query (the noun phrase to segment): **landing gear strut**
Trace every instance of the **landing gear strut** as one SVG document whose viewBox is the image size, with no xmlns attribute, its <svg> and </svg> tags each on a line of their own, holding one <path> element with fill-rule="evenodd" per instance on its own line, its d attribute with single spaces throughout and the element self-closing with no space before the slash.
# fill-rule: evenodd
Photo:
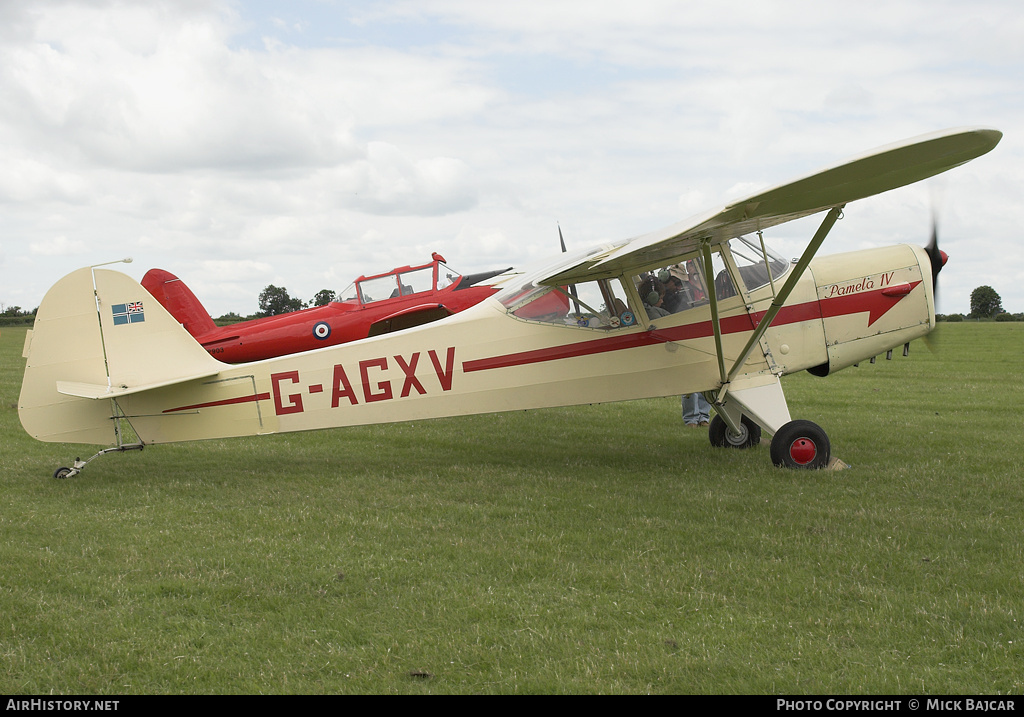
<svg viewBox="0 0 1024 717">
<path fill-rule="evenodd" d="M 57 468 L 53 474 L 54 479 L 61 479 L 72 478 L 76 476 L 83 470 L 86 465 L 102 455 L 113 452 L 123 452 L 135 450 L 142 450 L 146 445 L 140 442 L 138 443 L 128 444 L 107 448 L 98 452 L 88 459 L 84 461 L 76 457 L 72 468 L 64 467 Z"/>
<path fill-rule="evenodd" d="M 85 461 L 76 457 L 72 467 L 60 467 L 54 471 L 53 476 L 56 479 L 72 478 L 78 475 L 89 463 L 98 458 L 109 453 L 142 450 L 145 446 L 132 427 L 128 418 L 122 410 L 116 399 L 111 399 L 113 415 L 111 416 L 115 445 L 99 451 Z M 134 438 L 136 442 L 125 442 Z"/>
<path fill-rule="evenodd" d="M 713 447 L 728 447 L 742 449 L 756 445 L 761 441 L 762 428 L 745 415 L 742 416 L 738 433 L 733 433 L 720 415 L 716 414 L 710 421 L 709 430 L 709 439 Z"/>
</svg>

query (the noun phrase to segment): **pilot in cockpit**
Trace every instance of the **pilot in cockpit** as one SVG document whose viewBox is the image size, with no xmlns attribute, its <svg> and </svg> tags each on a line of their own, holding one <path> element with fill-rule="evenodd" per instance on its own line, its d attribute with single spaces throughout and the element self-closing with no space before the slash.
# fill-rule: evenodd
<svg viewBox="0 0 1024 717">
<path fill-rule="evenodd" d="M 663 298 L 665 291 L 664 286 L 659 280 L 654 277 L 648 277 L 641 284 L 639 288 L 639 293 L 642 300 L 649 319 L 654 319 L 669 315 L 669 313 L 663 306 Z"/>
<path fill-rule="evenodd" d="M 663 306 L 669 313 L 675 313 L 683 310 L 689 307 L 684 286 L 682 281 L 679 277 L 669 274 L 664 281 L 665 289 L 665 293 L 663 299 Z"/>
</svg>

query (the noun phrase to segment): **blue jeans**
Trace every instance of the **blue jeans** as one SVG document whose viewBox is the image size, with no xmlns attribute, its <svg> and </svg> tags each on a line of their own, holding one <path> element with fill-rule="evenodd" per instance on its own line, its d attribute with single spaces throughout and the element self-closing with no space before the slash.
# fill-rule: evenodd
<svg viewBox="0 0 1024 717">
<path fill-rule="evenodd" d="M 710 418 L 710 405 L 701 393 L 682 394 L 682 412 L 684 422 L 688 424 L 698 424 L 704 422 L 708 422 Z"/>
</svg>

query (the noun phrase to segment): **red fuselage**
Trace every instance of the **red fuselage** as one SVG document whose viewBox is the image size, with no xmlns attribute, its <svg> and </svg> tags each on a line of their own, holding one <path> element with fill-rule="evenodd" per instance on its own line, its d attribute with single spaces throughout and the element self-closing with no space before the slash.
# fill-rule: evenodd
<svg viewBox="0 0 1024 717">
<path fill-rule="evenodd" d="M 360 277 L 338 297 L 342 300 L 303 310 L 217 327 L 186 286 L 169 272 L 155 269 L 147 273 L 141 283 L 189 332 L 214 358 L 227 363 L 249 362 L 341 344 L 433 321 L 461 311 L 496 293 L 497 289 L 486 281 L 502 272 L 498 271 L 472 276 L 461 276 L 444 265 L 441 257 L 436 254 L 433 262 L 424 265 L 398 268 L 384 274 Z"/>
</svg>

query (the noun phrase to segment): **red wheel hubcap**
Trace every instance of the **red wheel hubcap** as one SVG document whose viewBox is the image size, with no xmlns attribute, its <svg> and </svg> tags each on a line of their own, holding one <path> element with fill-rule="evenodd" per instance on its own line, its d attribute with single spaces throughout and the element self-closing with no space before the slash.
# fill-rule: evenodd
<svg viewBox="0 0 1024 717">
<path fill-rule="evenodd" d="M 813 441 L 807 438 L 799 438 L 792 443 L 789 452 L 792 459 L 797 465 L 806 465 L 813 461 L 817 453 L 816 445 Z"/>
</svg>

